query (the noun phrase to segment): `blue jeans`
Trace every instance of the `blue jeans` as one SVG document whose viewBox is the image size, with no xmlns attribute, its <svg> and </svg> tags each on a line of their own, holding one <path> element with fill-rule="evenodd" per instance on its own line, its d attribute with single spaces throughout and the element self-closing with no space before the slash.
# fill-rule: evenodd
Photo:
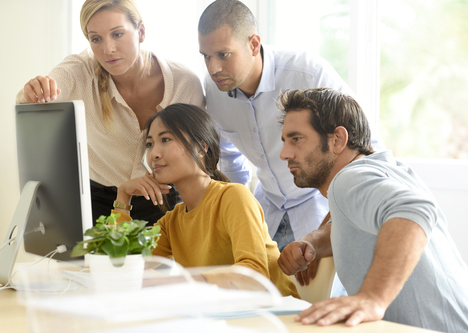
<svg viewBox="0 0 468 333">
<path fill-rule="evenodd" d="M 290 223 L 288 213 L 287 215 L 287 211 L 283 216 L 280 223 L 276 233 L 273 238 L 273 240 L 277 242 L 278 248 L 280 252 L 290 243 L 295 240 L 293 232 Z"/>
</svg>

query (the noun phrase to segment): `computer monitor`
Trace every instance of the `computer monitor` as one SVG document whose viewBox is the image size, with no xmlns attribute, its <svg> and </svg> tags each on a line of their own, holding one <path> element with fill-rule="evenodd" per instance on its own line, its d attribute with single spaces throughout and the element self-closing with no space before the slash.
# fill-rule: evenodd
<svg viewBox="0 0 468 333">
<path fill-rule="evenodd" d="M 54 254 L 54 259 L 63 260 L 70 260 L 71 249 L 79 241 L 83 240 L 83 234 L 85 230 L 92 227 L 91 201 L 86 132 L 86 126 L 84 105 L 82 101 L 70 101 L 41 104 L 28 104 L 16 105 L 16 122 L 18 161 L 21 196 L 3 244 L 7 243 L 0 251 L 0 284 L 6 284 L 10 277 L 22 239 L 26 252 L 44 256 L 59 247 L 66 252 Z M 16 241 L 10 241 L 15 233 Z"/>
</svg>

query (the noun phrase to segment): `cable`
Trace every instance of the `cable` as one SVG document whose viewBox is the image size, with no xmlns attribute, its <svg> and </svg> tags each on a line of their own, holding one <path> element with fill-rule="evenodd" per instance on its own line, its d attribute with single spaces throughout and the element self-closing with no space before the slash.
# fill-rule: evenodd
<svg viewBox="0 0 468 333">
<path fill-rule="evenodd" d="M 43 235 L 45 232 L 45 228 L 42 222 L 40 222 L 39 226 L 35 228 L 24 234 L 24 236 L 32 233 L 40 231 Z M 5 243 L 0 246 L 0 251 L 7 245 L 9 245 L 14 241 L 16 240 L 16 236 L 12 238 L 11 238 L 5 242 Z M 60 252 L 58 253 L 62 253 L 64 252 Z M 65 249 L 64 253 L 66 251 Z"/>
<path fill-rule="evenodd" d="M 2 250 L 6 245 L 10 245 L 10 243 L 11 243 L 17 238 L 15 237 L 12 238 L 8 240 L 1 246 L 0 245 L 0 250 Z"/>
<path fill-rule="evenodd" d="M 37 264 L 43 260 L 49 257 L 48 268 L 48 272 L 49 274 L 49 269 L 50 261 L 54 255 L 58 253 L 62 253 L 67 251 L 67 247 L 66 246 L 62 244 L 63 245 L 58 245 L 56 249 L 50 252 L 35 262 L 28 266 L 17 270 L 13 273 L 8 281 L 4 286 L 0 287 L 0 290 L 7 289 L 12 289 L 14 288 L 11 284 L 13 278 L 16 274 L 18 271 L 26 269 L 31 267 Z M 12 238 L 10 241 L 13 240 Z M 69 287 L 68 285 L 67 290 Z"/>
</svg>

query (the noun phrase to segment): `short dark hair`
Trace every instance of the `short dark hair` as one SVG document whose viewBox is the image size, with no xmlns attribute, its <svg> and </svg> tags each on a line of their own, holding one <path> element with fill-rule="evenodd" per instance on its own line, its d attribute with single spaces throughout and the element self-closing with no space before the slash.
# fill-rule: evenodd
<svg viewBox="0 0 468 333">
<path fill-rule="evenodd" d="M 249 37 L 253 33 L 257 33 L 257 26 L 255 18 L 247 6 L 240 1 L 236 0 L 216 0 L 205 9 L 200 18 L 198 28 L 198 32 L 203 35 L 206 35 L 224 26 L 228 26 L 231 30 L 233 36 L 239 39 Z"/>
<path fill-rule="evenodd" d="M 284 118 L 288 112 L 300 109 L 311 110 L 309 120 L 311 125 L 314 129 L 320 135 L 322 147 L 322 151 L 328 151 L 328 135 L 333 133 L 338 126 L 342 126 L 348 131 L 348 140 L 347 145 L 350 149 L 357 150 L 359 153 L 367 155 L 375 153 L 371 145 L 370 128 L 366 116 L 357 102 L 350 96 L 342 92 L 329 88 L 315 88 L 317 89 L 298 90 L 288 90 L 280 94 L 278 101 L 279 106 L 282 112 L 280 123 L 284 125 Z"/>
<path fill-rule="evenodd" d="M 216 123 L 207 112 L 194 105 L 179 103 L 175 103 L 156 113 L 148 119 L 146 126 L 146 135 L 148 136 L 149 131 L 153 122 L 156 118 L 160 118 L 165 127 L 174 134 L 181 144 L 183 145 L 200 168 L 213 179 L 227 182 L 231 181 L 227 177 L 218 170 L 217 166 L 220 156 L 220 137 Z M 208 148 L 206 152 L 203 156 L 204 164 L 199 156 L 199 151 L 205 151 L 204 142 Z"/>
</svg>

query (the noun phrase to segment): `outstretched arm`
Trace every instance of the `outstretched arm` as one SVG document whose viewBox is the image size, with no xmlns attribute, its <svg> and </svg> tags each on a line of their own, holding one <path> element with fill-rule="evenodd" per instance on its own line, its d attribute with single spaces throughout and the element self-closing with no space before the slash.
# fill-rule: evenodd
<svg viewBox="0 0 468 333">
<path fill-rule="evenodd" d="M 361 322 L 378 320 L 382 319 L 386 310 L 398 294 L 416 266 L 424 250 L 427 240 L 424 230 L 417 224 L 412 221 L 400 218 L 395 218 L 384 223 L 378 236 L 374 258 L 372 264 L 359 292 L 355 295 L 329 299 L 315 304 L 296 317 L 296 321 L 300 321 L 304 324 L 317 324 L 321 326 L 326 326 L 346 319 L 346 326 L 353 326 Z"/>
</svg>

